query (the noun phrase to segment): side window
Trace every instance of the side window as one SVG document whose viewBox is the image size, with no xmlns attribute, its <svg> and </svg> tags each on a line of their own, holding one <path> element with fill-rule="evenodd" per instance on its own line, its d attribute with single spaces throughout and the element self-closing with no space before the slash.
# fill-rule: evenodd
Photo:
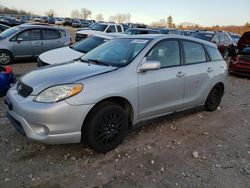
<svg viewBox="0 0 250 188">
<path fill-rule="evenodd" d="M 47 29 L 43 30 L 43 39 L 46 40 L 50 40 L 57 39 L 61 38 L 60 33 L 55 30 L 50 29 Z"/>
<path fill-rule="evenodd" d="M 12 41 L 14 40 L 14 41 L 18 39 L 19 38 L 23 39 L 23 41 L 28 41 L 41 40 L 41 34 L 39 29 L 28 29 L 30 30 L 26 30 L 22 32 L 13 38 Z"/>
<path fill-rule="evenodd" d="M 59 32 L 61 36 L 62 37 L 66 37 L 67 34 L 66 33 L 64 30 L 59 30 Z"/>
<path fill-rule="evenodd" d="M 220 33 L 219 36 L 219 40 L 220 42 L 224 42 L 225 40 L 225 35 L 222 33 Z"/>
<path fill-rule="evenodd" d="M 118 25 L 117 28 L 118 32 L 122 32 L 122 30 L 121 26 Z"/>
<path fill-rule="evenodd" d="M 180 54 L 179 45 L 178 41 L 174 40 L 166 40 L 158 43 L 152 48 L 146 57 L 147 61 L 158 61 L 161 63 L 161 67 L 167 67 L 176 66 L 180 65 Z"/>
<path fill-rule="evenodd" d="M 115 26 L 113 25 L 112 25 L 108 27 L 107 32 L 108 33 L 112 33 L 116 32 Z"/>
<path fill-rule="evenodd" d="M 221 54 L 217 48 L 209 46 L 206 46 L 206 48 L 210 57 L 211 61 L 223 61 L 223 58 Z"/>
<path fill-rule="evenodd" d="M 202 45 L 198 43 L 186 41 L 183 41 L 183 44 L 185 56 L 185 64 L 194 64 L 199 63 L 206 62 L 206 54 Z"/>
<path fill-rule="evenodd" d="M 224 34 L 224 37 L 226 42 L 230 42 L 230 39 L 228 35 L 226 34 Z"/>
<path fill-rule="evenodd" d="M 218 42 L 219 44 L 219 39 L 218 34 L 215 34 L 212 39 L 211 41 L 217 44 Z"/>
</svg>

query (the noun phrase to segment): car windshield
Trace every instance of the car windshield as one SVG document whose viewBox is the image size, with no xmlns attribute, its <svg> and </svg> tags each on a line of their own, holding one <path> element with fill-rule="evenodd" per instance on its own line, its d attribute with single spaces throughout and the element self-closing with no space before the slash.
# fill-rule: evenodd
<svg viewBox="0 0 250 188">
<path fill-rule="evenodd" d="M 21 28 L 19 27 L 12 27 L 14 28 L 10 28 L 6 30 L 0 34 L 0 39 L 4 39 L 9 37 L 10 36 L 11 36 L 21 30 Z"/>
<path fill-rule="evenodd" d="M 127 65 L 132 62 L 132 61 L 141 51 L 141 50 L 145 48 L 150 41 L 151 40 L 139 39 L 114 39 L 102 45 L 91 51 L 82 58 L 83 61 L 90 62 L 98 62 L 101 64 L 103 64 L 116 67 L 123 67 Z"/>
<path fill-rule="evenodd" d="M 103 24 L 97 24 L 91 28 L 93 29 L 91 30 L 100 31 L 104 31 L 107 27 L 109 25 Z"/>
<path fill-rule="evenodd" d="M 213 34 L 211 33 L 202 33 L 196 32 L 198 33 L 194 33 L 190 36 L 192 37 L 204 40 L 208 41 L 212 41 L 211 40 L 213 36 Z"/>
<path fill-rule="evenodd" d="M 108 41 L 109 40 L 101 37 L 93 36 L 91 37 L 90 37 L 75 44 L 72 48 L 73 49 L 80 52 L 85 53 L 87 53 L 103 43 Z"/>
</svg>

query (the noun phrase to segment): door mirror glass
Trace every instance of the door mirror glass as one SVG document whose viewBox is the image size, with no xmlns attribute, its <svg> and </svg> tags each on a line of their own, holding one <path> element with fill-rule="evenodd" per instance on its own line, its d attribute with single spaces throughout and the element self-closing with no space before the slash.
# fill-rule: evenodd
<svg viewBox="0 0 250 188">
<path fill-rule="evenodd" d="M 158 61 L 146 61 L 146 62 L 140 65 L 138 69 L 138 72 L 144 72 L 152 70 L 159 70 L 161 66 L 160 62 Z"/>
</svg>

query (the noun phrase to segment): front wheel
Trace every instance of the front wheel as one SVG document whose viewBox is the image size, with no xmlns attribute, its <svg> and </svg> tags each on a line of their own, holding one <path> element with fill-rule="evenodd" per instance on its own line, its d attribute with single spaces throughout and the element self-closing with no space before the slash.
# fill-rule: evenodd
<svg viewBox="0 0 250 188">
<path fill-rule="evenodd" d="M 128 126 L 128 116 L 125 110 L 120 106 L 114 103 L 108 102 L 107 102 L 97 106 L 91 113 L 86 123 L 86 130 L 85 134 L 87 143 L 89 146 L 91 148 L 97 152 L 102 152 L 104 153 L 109 151 L 117 147 L 122 141 L 125 136 Z"/>
<path fill-rule="evenodd" d="M 226 62 L 229 58 L 229 50 L 227 49 L 225 49 L 223 54 L 223 58 Z"/>
<path fill-rule="evenodd" d="M 214 87 L 210 92 L 205 103 L 205 107 L 207 111 L 215 111 L 218 107 L 220 104 L 223 93 L 222 88 L 220 85 L 218 85 Z"/>
<path fill-rule="evenodd" d="M 7 65 L 11 63 L 12 63 L 13 59 L 12 54 L 9 52 L 4 50 L 0 50 L 0 64 L 3 65 Z"/>
</svg>

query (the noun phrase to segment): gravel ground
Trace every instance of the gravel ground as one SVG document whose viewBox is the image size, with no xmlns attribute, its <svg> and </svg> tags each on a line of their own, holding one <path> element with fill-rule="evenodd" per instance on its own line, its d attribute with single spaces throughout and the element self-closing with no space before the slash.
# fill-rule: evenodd
<svg viewBox="0 0 250 188">
<path fill-rule="evenodd" d="M 117 149 L 106 154 L 97 154 L 80 144 L 70 145 L 45 145 L 29 140 L 16 132 L 5 117 L 6 109 L 1 98 L 0 101 L 0 187 L 49 187 L 54 188 L 69 187 L 190 187 L 247 188 L 250 184 L 250 80 L 236 77 L 229 77 L 229 84 L 221 105 L 217 111 L 211 113 L 198 109 L 161 118 L 145 123 L 143 127 L 128 134 L 124 142 Z M 22 74 L 37 67 L 35 63 L 19 63 L 13 65 L 15 73 Z"/>
</svg>

